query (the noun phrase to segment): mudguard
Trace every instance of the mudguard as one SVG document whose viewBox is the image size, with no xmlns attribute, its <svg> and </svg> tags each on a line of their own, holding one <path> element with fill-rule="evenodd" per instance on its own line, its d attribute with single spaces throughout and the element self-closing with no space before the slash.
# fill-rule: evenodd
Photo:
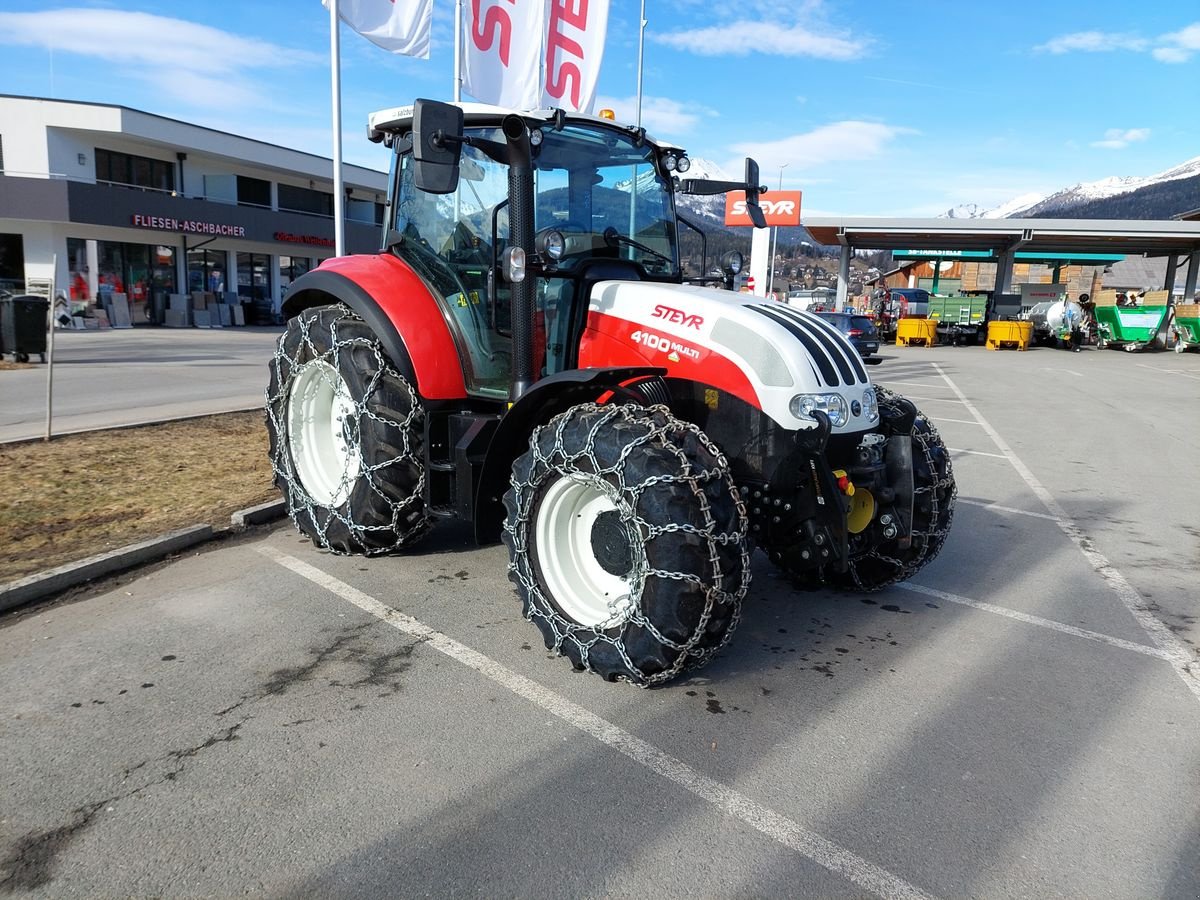
<svg viewBox="0 0 1200 900">
<path fill-rule="evenodd" d="M 282 309 L 289 318 L 304 309 L 329 303 L 331 298 L 348 306 L 369 325 L 400 372 L 415 385 L 421 397 L 427 400 L 447 400 L 466 399 L 467 393 L 460 358 L 442 309 L 426 284 L 405 262 L 390 254 L 333 257 L 294 281 Z"/>
<path fill-rule="evenodd" d="M 646 366 L 570 370 L 544 378 L 534 384 L 504 415 L 490 441 L 482 468 L 476 497 L 474 518 L 476 539 L 480 544 L 499 541 L 504 514 L 502 499 L 510 484 L 513 462 L 529 447 L 529 439 L 534 429 L 572 406 L 597 400 L 631 382 L 663 375 L 665 369 Z"/>
</svg>

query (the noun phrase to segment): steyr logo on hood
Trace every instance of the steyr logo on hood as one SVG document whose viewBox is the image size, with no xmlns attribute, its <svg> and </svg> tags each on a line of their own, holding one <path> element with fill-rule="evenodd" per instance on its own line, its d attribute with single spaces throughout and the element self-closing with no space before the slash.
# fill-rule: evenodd
<svg viewBox="0 0 1200 900">
<path fill-rule="evenodd" d="M 704 321 L 703 316 L 688 314 L 680 310 L 661 305 L 656 305 L 652 314 L 655 317 L 696 329 L 700 328 Z"/>
</svg>

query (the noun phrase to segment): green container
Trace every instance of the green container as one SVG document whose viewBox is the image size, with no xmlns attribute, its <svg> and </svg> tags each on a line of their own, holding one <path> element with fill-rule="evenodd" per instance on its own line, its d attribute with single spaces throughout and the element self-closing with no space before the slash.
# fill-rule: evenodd
<svg viewBox="0 0 1200 900">
<path fill-rule="evenodd" d="M 1168 308 L 1164 306 L 1132 307 L 1097 306 L 1095 312 L 1097 322 L 1109 342 L 1118 344 L 1133 343 L 1148 343 L 1161 327 Z"/>
<path fill-rule="evenodd" d="M 1195 316 L 1181 315 L 1177 313 L 1175 319 L 1176 325 L 1182 333 L 1183 338 L 1189 345 L 1196 344 L 1200 344 L 1200 315 Z M 1189 304 L 1190 308 L 1195 308 L 1195 307 Z"/>
</svg>

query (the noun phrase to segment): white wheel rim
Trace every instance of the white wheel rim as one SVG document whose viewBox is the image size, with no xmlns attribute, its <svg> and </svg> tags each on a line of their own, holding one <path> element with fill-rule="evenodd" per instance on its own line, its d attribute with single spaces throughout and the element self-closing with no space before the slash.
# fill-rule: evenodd
<svg viewBox="0 0 1200 900">
<path fill-rule="evenodd" d="M 631 579 L 609 573 L 596 558 L 592 544 L 593 527 L 601 514 L 621 511 L 598 484 L 577 476 L 559 478 L 544 494 L 537 510 L 534 525 L 538 566 L 551 598 L 571 619 L 584 626 L 600 628 L 612 627 L 627 619 L 633 608 Z"/>
<path fill-rule="evenodd" d="M 289 391 L 287 404 L 288 442 L 296 474 L 305 490 L 316 504 L 328 507 L 338 507 L 348 499 L 354 482 L 361 472 L 361 453 L 356 438 L 347 433 L 351 423 L 356 422 L 356 406 L 344 381 L 336 370 L 328 363 L 317 361 L 304 366 L 295 376 Z"/>
</svg>

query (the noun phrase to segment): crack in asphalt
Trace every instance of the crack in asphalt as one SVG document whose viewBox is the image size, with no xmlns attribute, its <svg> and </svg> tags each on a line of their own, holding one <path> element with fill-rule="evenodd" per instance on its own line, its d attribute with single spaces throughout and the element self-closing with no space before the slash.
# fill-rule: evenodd
<svg viewBox="0 0 1200 900">
<path fill-rule="evenodd" d="M 216 731 L 194 746 L 170 751 L 161 756 L 144 760 L 123 770 L 123 780 L 156 763 L 169 763 L 171 768 L 139 786 L 100 801 L 83 804 L 72 811 L 67 822 L 54 828 L 29 831 L 10 845 L 0 857 L 0 896 L 42 887 L 53 880 L 53 871 L 59 858 L 79 835 L 86 831 L 97 821 L 99 813 L 110 805 L 130 798 L 150 788 L 177 781 L 185 772 L 188 762 L 211 748 L 241 739 L 239 732 L 255 716 L 244 714 L 240 721 Z M 311 658 L 299 666 L 280 668 L 270 673 L 258 693 L 242 695 L 235 703 L 214 713 L 214 717 L 224 717 L 247 704 L 282 695 L 297 684 L 314 680 L 322 668 L 332 662 L 351 662 L 364 668 L 362 676 L 350 682 L 329 681 L 330 686 L 351 688 L 372 687 L 384 688 L 379 697 L 393 696 L 402 689 L 400 675 L 410 667 L 412 654 L 420 639 L 389 653 L 371 654 L 364 639 L 374 622 L 366 622 L 343 630 L 326 646 L 310 649 Z M 316 721 L 311 718 L 300 718 L 281 727 L 293 727 Z M 360 702 L 351 709 L 364 709 Z"/>
<path fill-rule="evenodd" d="M 100 811 L 158 785 L 175 781 L 185 770 L 186 762 L 209 748 L 238 739 L 237 733 L 252 716 L 247 716 L 240 722 L 213 734 L 193 747 L 171 751 L 164 756 L 142 762 L 124 771 L 124 778 L 154 762 L 174 762 L 175 768 L 137 787 L 102 800 L 83 804 L 75 809 L 66 823 L 51 829 L 29 831 L 11 845 L 0 859 L 0 896 L 42 887 L 53 879 L 53 870 L 58 859 L 76 838 L 94 824 Z"/>
</svg>

